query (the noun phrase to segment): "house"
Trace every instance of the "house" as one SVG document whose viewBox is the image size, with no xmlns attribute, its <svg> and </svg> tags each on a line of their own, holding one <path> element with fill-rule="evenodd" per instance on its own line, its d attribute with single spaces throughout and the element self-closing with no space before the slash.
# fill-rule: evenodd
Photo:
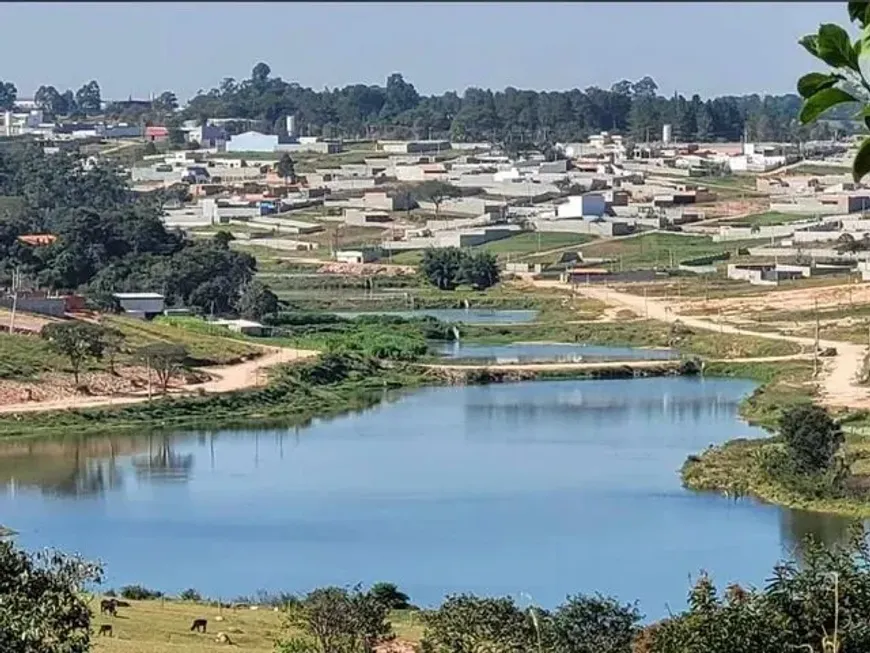
<svg viewBox="0 0 870 653">
<path fill-rule="evenodd" d="M 370 262 L 378 259 L 380 252 L 376 249 L 362 249 L 360 250 L 347 250 L 337 251 L 335 255 L 337 261 L 341 263 L 361 264 Z"/>
<path fill-rule="evenodd" d="M 275 151 L 279 144 L 279 137 L 276 135 L 269 135 L 254 131 L 249 131 L 231 137 L 226 144 L 226 152 L 256 152 L 271 153 Z"/>
<path fill-rule="evenodd" d="M 267 335 L 271 332 L 271 328 L 257 322 L 241 319 L 230 320 L 229 318 L 222 320 L 215 320 L 212 324 L 225 327 L 231 331 L 245 335 L 254 336 L 263 336 Z"/>
<path fill-rule="evenodd" d="M 584 195 L 567 197 L 567 202 L 556 206 L 556 219 L 566 219 L 590 217 L 590 218 L 604 216 L 606 209 L 606 202 L 604 196 L 598 193 L 588 193 Z"/>
<path fill-rule="evenodd" d="M 383 191 L 369 191 L 364 193 L 363 198 L 363 204 L 365 208 L 386 211 L 401 211 L 413 208 L 415 203 L 413 197 L 410 193 L 397 193 L 393 194 Z"/>
<path fill-rule="evenodd" d="M 137 125 L 131 125 L 124 123 L 111 125 L 101 124 L 96 126 L 96 135 L 103 139 L 126 138 L 139 138 L 143 136 L 142 128 Z"/>
<path fill-rule="evenodd" d="M 164 126 L 158 126 L 147 126 L 145 129 L 145 139 L 151 142 L 163 142 L 169 139 L 169 130 Z"/>
<path fill-rule="evenodd" d="M 186 137 L 188 142 L 197 143 L 203 148 L 212 148 L 220 150 L 224 148 L 229 138 L 225 129 L 215 125 L 206 124 L 188 131 Z"/>
<path fill-rule="evenodd" d="M 125 314 L 131 317 L 135 317 L 143 319 L 149 319 L 157 315 L 162 314 L 165 308 L 165 298 L 162 294 L 149 292 L 141 292 L 139 293 L 114 293 L 113 297 L 118 303 Z"/>
</svg>

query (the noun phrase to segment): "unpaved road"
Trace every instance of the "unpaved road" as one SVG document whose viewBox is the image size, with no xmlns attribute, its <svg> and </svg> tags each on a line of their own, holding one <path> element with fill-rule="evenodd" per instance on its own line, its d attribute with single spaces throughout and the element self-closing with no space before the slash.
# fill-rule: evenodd
<svg viewBox="0 0 870 653">
<path fill-rule="evenodd" d="M 857 385 L 867 347 L 841 341 L 819 340 L 819 348 L 836 348 L 836 356 L 819 359 L 823 362 L 819 385 L 822 402 L 830 406 L 861 408 L 870 407 L 870 389 Z M 804 346 L 813 347 L 815 343 L 812 338 L 791 336 L 770 332 L 756 332 L 709 320 L 680 314 L 673 311 L 669 303 L 620 292 L 604 287 L 583 286 L 577 290 L 580 294 L 613 305 L 624 307 L 642 316 L 668 323 L 679 321 L 690 328 L 791 342 Z M 572 285 L 556 281 L 534 280 L 533 284 L 537 287 L 572 291 Z"/>
<path fill-rule="evenodd" d="M 263 347 L 269 352 L 258 358 L 235 365 L 203 368 L 212 378 L 205 383 L 188 385 L 170 392 L 172 397 L 187 396 L 202 393 L 211 394 L 224 393 L 262 385 L 266 380 L 265 370 L 275 365 L 312 357 L 320 353 L 316 351 L 284 348 Z M 19 413 L 71 409 L 78 409 L 131 404 L 148 401 L 148 393 L 144 392 L 114 396 L 107 395 L 97 396 L 70 397 L 61 400 L 44 402 L 27 402 L 0 406 L 0 414 Z M 160 397 L 155 388 L 154 398 Z"/>
</svg>

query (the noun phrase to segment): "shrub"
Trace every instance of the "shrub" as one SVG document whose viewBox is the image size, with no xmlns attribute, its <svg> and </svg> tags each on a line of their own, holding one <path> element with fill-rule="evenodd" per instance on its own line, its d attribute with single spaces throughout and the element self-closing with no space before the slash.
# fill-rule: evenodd
<svg viewBox="0 0 870 653">
<path fill-rule="evenodd" d="M 202 597 L 198 591 L 194 589 L 190 588 L 185 590 L 180 594 L 179 598 L 183 601 L 198 602 L 202 602 Z"/>
<path fill-rule="evenodd" d="M 129 585 L 121 588 L 120 591 L 120 596 L 125 599 L 132 600 L 151 600 L 163 597 L 163 593 L 155 590 L 151 590 L 139 585 Z"/>
</svg>

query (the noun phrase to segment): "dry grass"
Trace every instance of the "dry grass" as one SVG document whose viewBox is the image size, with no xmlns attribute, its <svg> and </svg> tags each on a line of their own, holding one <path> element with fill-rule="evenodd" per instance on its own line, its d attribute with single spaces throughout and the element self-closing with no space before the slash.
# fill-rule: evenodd
<svg viewBox="0 0 870 653">
<path fill-rule="evenodd" d="M 97 653 L 215 653 L 230 650 L 254 653 L 273 653 L 275 640 L 281 636 L 282 614 L 271 608 L 261 606 L 258 610 L 225 608 L 221 610 L 204 604 L 172 600 L 130 601 L 131 607 L 118 609 L 118 618 L 98 615 L 98 598 L 90 604 L 96 615 L 92 622 L 94 630 L 98 630 L 100 624 L 108 623 L 113 626 L 114 634 L 111 638 L 94 636 L 92 649 Z M 397 612 L 390 617 L 397 637 L 403 641 L 418 642 L 423 633 L 419 614 L 412 612 Z M 189 632 L 190 624 L 196 618 L 208 619 L 208 633 L 204 634 Z M 226 632 L 235 646 L 229 647 L 214 640 L 218 632 Z M 222 615 L 223 621 L 215 620 Z"/>
</svg>

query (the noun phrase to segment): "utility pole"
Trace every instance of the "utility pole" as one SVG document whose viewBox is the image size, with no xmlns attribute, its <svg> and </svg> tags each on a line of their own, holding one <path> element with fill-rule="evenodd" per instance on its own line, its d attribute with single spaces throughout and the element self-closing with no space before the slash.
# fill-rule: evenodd
<svg viewBox="0 0 870 653">
<path fill-rule="evenodd" d="M 814 300 L 815 326 L 814 351 L 813 354 L 813 376 L 816 377 L 818 373 L 818 361 L 819 339 L 819 332 L 820 328 L 818 310 L 818 300 L 816 297 Z"/>
<path fill-rule="evenodd" d="M 12 274 L 12 289 L 13 297 L 12 304 L 9 327 L 9 331 L 10 335 L 14 333 L 14 325 L 17 307 L 18 291 L 20 284 L 20 267 L 17 265 Z"/>
</svg>

